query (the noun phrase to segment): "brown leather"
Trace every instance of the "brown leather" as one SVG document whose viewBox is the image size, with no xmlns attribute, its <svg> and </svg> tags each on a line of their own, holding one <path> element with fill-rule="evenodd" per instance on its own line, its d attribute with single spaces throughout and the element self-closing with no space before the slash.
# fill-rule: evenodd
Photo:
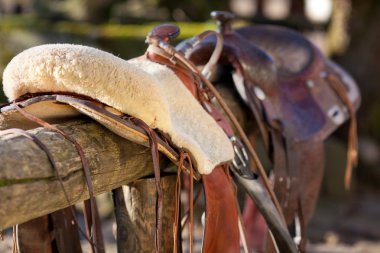
<svg viewBox="0 0 380 253">
<path fill-rule="evenodd" d="M 206 219 L 203 243 L 203 252 L 240 252 L 240 239 L 238 223 L 239 218 L 236 197 L 236 191 L 233 182 L 228 174 L 222 166 L 217 166 L 211 174 L 202 176 L 203 187 L 205 191 L 206 211 Z M 148 51 L 146 57 L 151 60 L 165 65 L 173 70 L 176 75 L 180 78 L 183 83 L 207 110 L 210 114 L 229 136 L 233 136 L 233 130 L 227 121 L 205 97 L 202 93 L 205 91 L 200 89 L 195 76 L 191 72 L 178 63 L 174 63 L 163 57 Z M 191 194 L 190 198 L 194 198 Z"/>
<path fill-rule="evenodd" d="M 173 39 L 174 39 L 179 35 L 180 31 L 179 27 L 173 24 L 163 24 L 155 27 L 153 29 L 148 36 L 153 37 L 155 37 L 163 41 L 168 42 Z"/>
<path fill-rule="evenodd" d="M 22 224 L 18 225 L 18 237 L 20 253 L 41 253 L 39 252 L 48 253 L 62 253 L 66 252 L 81 253 L 82 251 L 78 232 L 78 228 L 73 217 L 72 206 L 71 206 L 46 215 L 45 215 Z"/>
<path fill-rule="evenodd" d="M 288 182 L 288 166 L 287 155 L 285 147 L 285 141 L 283 137 L 280 133 L 271 130 L 271 145 L 273 150 L 271 159 L 273 163 L 274 179 L 274 190 L 284 213 L 285 219 L 287 224 L 292 223 L 292 218 L 294 217 L 289 218 L 285 211 L 289 205 L 289 192 L 290 186 Z"/>
<path fill-rule="evenodd" d="M 207 249 L 205 252 L 219 252 L 217 251 L 209 251 L 212 249 L 221 250 L 224 248 L 229 250 L 226 252 L 239 252 L 240 248 L 239 244 L 238 211 L 236 199 L 236 192 L 232 180 L 226 172 L 221 166 L 218 170 L 218 168 L 213 176 L 203 178 L 207 185 L 207 191 L 206 195 L 209 196 L 210 202 L 207 201 L 206 216 L 207 221 L 204 244 Z M 189 89 L 195 97 L 199 98 L 203 91 L 199 90 L 196 84 L 196 78 L 191 72 L 187 71 L 182 67 L 174 64 L 165 58 L 147 52 L 146 56 L 147 58 L 166 65 L 171 68 Z M 161 221 L 160 209 L 162 211 L 162 205 L 160 201 L 162 194 L 159 185 L 159 168 L 155 165 L 155 175 L 157 179 L 157 185 L 158 195 L 156 245 L 156 251 L 160 253 Z M 153 161 L 157 161 L 158 157 L 157 141 L 154 132 L 142 122 L 137 119 L 132 119 L 136 125 L 142 128 L 150 137 L 149 139 L 152 150 Z M 209 101 L 203 99 L 201 102 L 211 108 L 210 113 L 215 116 L 217 121 L 225 130 L 231 136 L 233 133 L 231 128 L 221 114 L 213 107 Z M 94 217 L 94 209 L 90 208 L 91 211 L 86 219 L 89 230 L 94 224 L 94 219 L 89 217 Z M 52 126 L 38 119 L 32 119 L 47 128 L 52 128 Z M 104 248 L 94 247 L 94 251 L 103 251 Z M 225 209 L 227 203 L 230 206 L 228 211 Z M 57 99 L 53 94 L 50 99 Z M 221 230 L 221 228 L 225 228 L 227 223 L 228 229 Z M 226 190 L 220 191 L 221 186 Z M 37 101 L 39 98 L 30 98 Z M 218 204 L 213 203 L 213 201 L 218 201 Z M 227 239 L 221 241 L 220 238 Z M 31 115 L 25 115 L 29 118 Z M 96 228 L 92 231 L 98 231 Z M 57 131 L 55 128 L 51 130 Z M 228 247 L 224 246 L 228 243 Z M 92 207 L 95 204 L 91 203 Z"/>
<path fill-rule="evenodd" d="M 230 28 L 230 16 L 214 14 L 219 23 L 219 31 L 223 34 L 224 46 L 219 64 L 229 66 L 243 81 L 243 89 L 236 86 L 244 101 L 250 108 L 258 123 L 266 146 L 273 163 L 274 171 L 274 189 L 283 209 L 286 220 L 289 225 L 293 223 L 296 215 L 300 218 L 304 230 L 313 212 L 318 195 L 323 171 L 323 148 L 322 141 L 330 135 L 342 122 L 336 123 L 328 114 L 330 109 L 335 106 L 339 108 L 348 107 L 350 113 L 340 111 L 353 118 L 354 108 L 358 107 L 359 101 L 348 101 L 343 87 L 348 87 L 335 71 L 336 79 L 339 83 L 334 86 L 327 77 L 330 72 L 330 65 L 317 48 L 301 35 L 288 29 L 274 26 L 255 26 L 242 28 L 235 31 Z M 190 60 L 197 65 L 204 65 L 210 56 L 216 44 L 216 36 L 209 36 L 187 53 Z M 354 136 L 355 125 L 351 125 L 350 136 Z M 350 141 L 350 149 L 354 150 L 356 141 Z M 305 237 L 303 238 L 301 250 L 304 250 Z M 355 160 L 352 154 L 347 161 Z M 266 135 L 270 131 L 270 138 Z"/>
<path fill-rule="evenodd" d="M 319 51 L 300 35 L 288 29 L 269 26 L 254 26 L 224 34 L 224 48 L 220 64 L 231 64 L 233 69 L 244 78 L 246 87 L 247 97 L 246 103 L 251 107 L 257 107 L 257 104 L 262 104 L 265 113 L 264 118 L 273 128 L 279 128 L 279 122 L 288 138 L 300 141 L 312 138 L 325 138 L 340 125 L 333 124 L 326 116 L 327 110 L 333 105 L 344 105 L 341 100 L 331 88 L 322 75 L 326 68 L 325 60 Z M 216 43 L 216 36 L 210 36 L 195 47 L 189 57 L 196 65 L 203 65 L 210 56 Z M 291 64 L 290 60 L 286 61 L 289 55 L 302 47 L 304 60 L 299 63 L 293 68 L 286 67 Z M 261 88 L 267 97 L 259 102 L 253 91 L 254 86 Z M 314 82 L 313 90 L 307 87 L 306 83 L 309 79 Z M 262 44 L 268 49 L 268 52 L 261 49 Z M 253 43 L 246 39 L 256 38 Z"/>
<path fill-rule="evenodd" d="M 321 184 L 324 172 L 324 146 L 323 141 L 316 141 L 310 140 L 301 142 L 289 143 L 280 142 L 281 136 L 277 135 L 272 138 L 275 152 L 274 168 L 275 178 L 274 189 L 283 209 L 284 216 L 288 225 L 293 225 L 297 216 L 301 222 L 302 241 L 304 252 L 306 245 L 306 227 L 313 215 L 318 198 Z M 271 245 L 269 248 L 272 249 Z"/>
<path fill-rule="evenodd" d="M 314 208 L 320 183 L 322 169 L 318 166 L 310 165 L 310 161 L 321 158 L 322 140 L 332 132 L 338 125 L 333 123 L 326 118 L 326 110 L 336 103 L 341 106 L 345 104 L 338 95 L 334 93 L 326 80 L 321 74 L 326 68 L 323 56 L 303 38 L 279 29 L 247 30 L 247 35 L 234 32 L 228 24 L 219 30 L 224 33 L 224 50 L 220 63 L 232 66 L 236 73 L 245 79 L 245 102 L 249 105 L 261 127 L 262 135 L 266 135 L 268 130 L 263 126 L 270 125 L 271 142 L 272 158 L 274 162 L 275 178 L 275 190 L 281 202 L 288 224 L 292 223 L 296 214 L 300 217 L 304 229 Z M 239 244 L 238 213 L 235 188 L 226 170 L 219 165 L 210 175 L 203 176 L 206 198 L 206 226 L 204 238 L 204 252 L 239 252 Z M 204 91 L 197 86 L 198 77 L 174 60 L 149 52 L 144 57 L 165 65 L 172 69 L 191 92 L 217 121 L 229 136 L 233 135 L 232 129 L 223 117 L 204 96 Z M 201 65 L 209 56 L 215 46 L 215 38 L 209 36 L 193 51 L 192 60 Z M 156 38 L 157 43 L 168 41 L 178 35 L 178 29 L 172 25 L 164 25 L 154 29 L 150 35 Z M 157 181 L 158 198 L 156 244 L 156 251 L 160 252 L 160 205 L 159 168 L 155 167 L 155 174 Z M 148 133 L 154 159 L 158 158 L 157 143 L 150 129 L 140 125 Z M 288 58 L 291 53 L 303 56 L 290 64 Z M 265 97 L 260 99 L 255 88 L 260 88 Z M 230 17 L 222 15 L 223 22 L 229 22 Z M 317 170 L 318 178 L 312 177 L 313 169 Z M 305 85 L 309 80 L 313 80 L 313 87 Z M 262 47 L 268 46 L 264 52 L 258 42 L 264 43 Z M 250 34 L 254 34 L 252 41 L 247 40 Z M 304 249 L 304 237 L 300 249 Z M 319 155 L 316 159 L 313 154 Z"/>
<path fill-rule="evenodd" d="M 47 253 L 58 252 L 53 248 L 52 241 L 53 240 L 50 228 L 49 215 L 45 215 L 38 218 L 34 219 L 22 224 L 18 225 L 18 235 L 19 247 L 20 253 L 38 253 L 40 252 Z"/>
<path fill-rule="evenodd" d="M 268 231 L 268 227 L 266 223 L 265 219 L 259 211 L 252 199 L 248 197 L 246 197 L 244 205 L 243 219 L 243 223 L 246 230 L 248 244 L 251 250 L 258 252 L 263 252 L 264 248 L 264 244 L 266 240 L 266 231 Z"/>
<path fill-rule="evenodd" d="M 302 216 L 302 223 L 307 224 L 313 214 L 323 175 L 323 145 L 322 140 L 328 137 L 339 125 L 331 121 L 326 112 L 335 105 L 341 107 L 350 104 L 337 95 L 325 75 L 329 72 L 329 68 L 326 64 L 326 60 L 318 50 L 308 41 L 299 34 L 288 29 L 271 26 L 256 26 L 239 29 L 238 33 L 262 49 L 272 57 L 276 66 L 279 92 L 283 117 L 284 132 L 282 133 L 285 139 L 281 142 L 272 139 L 274 147 L 275 190 L 277 196 L 281 199 L 288 224 L 292 223 L 295 215 Z M 307 82 L 312 82 L 312 87 L 306 86 Z M 354 106 L 358 107 L 358 101 L 354 101 Z M 342 79 L 339 86 L 344 87 Z M 289 188 L 284 192 L 284 186 Z M 280 136 L 274 137 L 279 141 Z M 354 113 L 350 112 L 351 118 Z M 288 125 L 293 125 L 287 129 Z"/>
<path fill-rule="evenodd" d="M 195 98 L 199 99 L 198 94 L 198 90 L 196 84 L 195 78 L 192 73 L 191 73 L 179 65 L 172 62 L 166 58 L 163 57 L 157 54 L 147 52 L 145 56 L 146 58 L 150 60 L 164 65 L 171 69 L 177 76 L 191 93 Z"/>
<path fill-rule="evenodd" d="M 326 78 L 330 68 L 327 63 L 329 61 L 322 55 L 320 51 L 301 35 L 289 29 L 273 26 L 263 25 L 238 29 L 236 32 L 267 53 L 272 59 L 276 67 L 277 77 L 277 84 L 279 91 L 283 116 L 282 121 L 287 120 L 283 123 L 286 132 L 287 138 L 293 138 L 298 141 L 314 138 L 324 139 L 334 131 L 341 124 L 334 124 L 325 113 L 334 105 L 345 106 L 345 104 L 342 100 L 334 91 L 330 83 Z M 358 105 L 358 101 L 352 101 L 357 110 Z M 286 125 L 293 125 L 290 130 L 286 130 Z M 340 80 L 341 86 L 345 86 L 344 81 Z M 309 88 L 309 84 L 314 85 Z"/>
<path fill-rule="evenodd" d="M 239 231 L 237 223 L 238 213 L 236 202 L 236 192 L 231 179 L 227 174 L 222 166 L 217 166 L 211 174 L 202 176 L 202 180 L 205 193 L 206 205 L 205 227 L 203 243 L 203 252 L 214 252 L 235 253 L 240 252 L 239 237 Z"/>
<path fill-rule="evenodd" d="M 205 193 L 206 207 L 206 214 L 205 229 L 203 243 L 203 252 L 224 252 L 229 253 L 236 252 L 240 252 L 240 234 L 238 224 L 239 216 L 239 212 L 237 204 L 237 195 L 235 186 L 230 176 L 222 166 L 217 166 L 211 174 L 202 176 L 202 180 Z M 213 106 L 210 103 L 207 107 L 211 108 L 210 113 L 229 137 L 233 137 L 233 130 L 221 113 Z"/>
</svg>

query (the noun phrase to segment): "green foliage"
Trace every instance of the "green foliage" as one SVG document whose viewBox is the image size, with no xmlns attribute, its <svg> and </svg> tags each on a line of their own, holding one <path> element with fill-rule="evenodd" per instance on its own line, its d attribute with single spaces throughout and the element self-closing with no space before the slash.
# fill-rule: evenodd
<svg viewBox="0 0 380 253">
<path fill-rule="evenodd" d="M 168 8 L 169 12 L 173 15 L 176 11 L 181 10 L 188 19 L 194 21 L 200 21 L 209 19 L 211 11 L 216 10 L 229 10 L 229 5 L 230 1 L 224 0 L 212 0 L 204 1 L 184 0 L 180 1 L 166 0 L 159 0 L 158 6 L 160 6 Z"/>
<path fill-rule="evenodd" d="M 105 50 L 125 59 L 132 58 L 142 54 L 145 50 L 146 46 L 144 42 L 146 36 L 151 29 L 159 23 L 133 24 L 122 25 L 109 23 L 97 25 L 89 23 L 68 21 L 50 22 L 46 20 L 39 19 L 35 16 L 30 15 L 26 16 L 8 16 L 0 20 L 0 43 L 3 47 L 0 51 L 0 73 L 2 73 L 7 63 L 18 53 L 33 46 L 49 43 L 68 43 L 88 45 Z M 181 29 L 181 33 L 178 39 L 184 39 L 207 30 L 214 30 L 216 27 L 214 22 L 198 23 L 190 23 L 182 22 L 177 24 Z M 0 103 L 5 101 L 3 94 L 0 91 Z"/>
</svg>

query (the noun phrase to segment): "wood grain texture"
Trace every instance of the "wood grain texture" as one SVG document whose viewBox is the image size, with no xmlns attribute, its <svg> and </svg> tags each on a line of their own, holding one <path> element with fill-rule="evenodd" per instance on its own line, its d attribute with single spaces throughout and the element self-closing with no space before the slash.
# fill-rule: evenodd
<svg viewBox="0 0 380 253">
<path fill-rule="evenodd" d="M 129 235 L 128 224 L 126 221 L 128 218 L 128 210 L 127 212 L 123 191 L 123 187 L 118 187 L 112 191 L 113 193 L 113 198 L 115 209 L 114 208 L 115 219 L 117 227 L 116 231 L 117 245 L 117 252 L 120 253 L 128 253 L 128 239 Z"/>
<path fill-rule="evenodd" d="M 0 138 L 0 228 L 5 228 L 54 211 L 68 206 L 69 204 L 65 197 L 51 165 L 48 160 L 46 155 L 33 141 L 21 136 L 6 136 Z M 89 162 L 94 190 L 96 195 L 109 191 L 123 185 L 152 174 L 153 168 L 149 149 L 126 140 L 112 133 L 98 124 L 86 119 L 81 119 L 58 125 L 61 129 L 78 141 L 82 147 Z M 81 162 L 77 152 L 72 144 L 64 139 L 58 134 L 42 128 L 38 128 L 29 131 L 37 136 L 50 150 L 57 165 L 59 173 L 64 182 L 64 186 L 69 196 L 71 204 L 89 198 L 83 175 Z M 165 159 L 161 159 L 165 164 Z"/>
<path fill-rule="evenodd" d="M 33 141 L 21 136 L 6 136 L 0 138 L 0 228 L 6 228 L 69 206 L 58 181 L 45 153 Z M 85 155 L 89 162 L 95 194 L 96 195 L 106 192 L 139 179 L 153 174 L 153 167 L 149 148 L 138 145 L 119 137 L 97 123 L 86 118 L 70 121 L 57 126 L 75 139 L 84 149 Z M 73 145 L 58 134 L 42 128 L 37 128 L 27 131 L 35 134 L 49 149 L 53 156 L 60 175 L 64 182 L 64 186 L 70 198 L 70 203 L 75 203 L 88 198 L 88 192 L 85 183 L 80 159 Z M 245 126 L 247 116 L 237 98 L 235 93 L 231 92 L 231 87 L 220 86 L 219 89 L 242 125 Z M 168 164 L 168 160 L 160 159 L 162 169 Z"/>
<path fill-rule="evenodd" d="M 123 217 L 124 221 L 122 223 L 128 227 L 127 237 L 127 241 L 124 242 L 125 251 L 121 252 L 133 252 L 148 253 L 155 252 L 155 242 L 156 214 L 156 207 L 157 203 L 156 199 L 157 193 L 154 178 L 148 178 L 146 179 L 142 179 L 123 187 L 124 196 L 126 205 L 127 215 Z M 161 177 L 161 185 L 163 193 L 163 204 L 162 231 L 161 242 L 162 248 L 161 252 L 173 252 L 173 247 L 174 243 L 173 238 L 173 228 L 175 209 L 175 193 L 176 175 L 174 175 Z"/>
</svg>

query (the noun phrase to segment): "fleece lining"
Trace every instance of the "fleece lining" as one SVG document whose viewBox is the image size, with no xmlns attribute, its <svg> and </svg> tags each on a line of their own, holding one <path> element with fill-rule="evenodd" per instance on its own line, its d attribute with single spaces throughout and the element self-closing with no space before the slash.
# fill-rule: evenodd
<svg viewBox="0 0 380 253">
<path fill-rule="evenodd" d="M 231 143 L 223 131 L 208 113 L 201 106 L 181 82 L 172 70 L 163 65 L 146 60 L 134 60 L 126 61 L 109 53 L 93 48 L 85 46 L 65 44 L 54 44 L 34 47 L 23 52 L 13 58 L 4 71 L 3 78 L 4 91 L 10 101 L 26 93 L 49 92 L 71 92 L 88 96 L 96 99 L 127 114 L 141 119 L 152 128 L 156 128 L 169 135 L 173 143 L 180 148 L 188 150 L 194 159 L 199 172 L 204 175 L 210 173 L 216 165 L 231 160 L 234 155 Z"/>
</svg>

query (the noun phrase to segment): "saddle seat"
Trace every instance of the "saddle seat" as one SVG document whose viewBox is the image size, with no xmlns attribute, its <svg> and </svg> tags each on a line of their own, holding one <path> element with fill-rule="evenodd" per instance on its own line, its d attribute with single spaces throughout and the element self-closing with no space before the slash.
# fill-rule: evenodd
<svg viewBox="0 0 380 253">
<path fill-rule="evenodd" d="M 278 89 L 278 93 L 282 117 L 281 122 L 289 126 L 284 126 L 285 136 L 291 136 L 294 141 L 301 141 L 312 138 L 321 140 L 325 138 L 329 135 L 349 117 L 347 109 L 326 79 L 328 74 L 336 75 L 347 91 L 349 98 L 356 110 L 359 106 L 360 102 L 360 96 L 357 85 L 350 75 L 337 65 L 326 58 L 312 43 L 299 33 L 287 28 L 276 26 L 264 25 L 236 29 L 237 33 L 247 39 L 253 44 L 261 49 L 271 57 L 276 67 Z"/>
<path fill-rule="evenodd" d="M 322 140 L 329 135 L 349 117 L 347 109 L 326 79 L 328 74 L 335 75 L 347 90 L 348 96 L 356 109 L 360 106 L 360 95 L 356 84 L 349 74 L 328 59 L 309 41 L 300 34 L 287 28 L 268 25 L 256 25 L 225 32 L 224 37 L 224 50 L 219 63 L 232 65 L 232 74 L 236 87 L 245 103 L 251 107 L 256 107 L 261 104 L 265 119 L 272 127 L 277 128 L 280 122 L 283 134 L 291 143 L 311 139 Z M 193 48 L 188 57 L 197 65 L 203 65 L 210 56 L 216 44 L 216 38 L 211 36 Z"/>
<path fill-rule="evenodd" d="M 260 25 L 252 27 L 244 27 L 236 30 L 236 32 L 253 43 L 268 54 L 269 54 L 276 66 L 278 74 L 282 76 L 299 74 L 307 68 L 312 62 L 315 55 L 314 49 L 310 42 L 298 33 L 292 30 L 285 28 L 281 28 L 277 26 L 265 25 Z"/>
<path fill-rule="evenodd" d="M 158 129 L 169 136 L 173 144 L 190 152 L 198 170 L 202 174 L 208 174 L 218 165 L 232 159 L 234 155 L 231 143 L 223 131 L 186 88 L 172 70 L 163 65 L 146 60 L 132 60 L 126 61 L 113 55 L 97 49 L 84 46 L 64 44 L 38 46 L 27 50 L 14 57 L 4 71 L 3 80 L 5 94 L 11 101 L 23 95 L 30 93 L 73 93 L 83 95 L 99 101 L 124 113 L 145 121 L 150 127 Z M 44 109 L 40 110 L 34 108 L 34 112 L 44 112 L 43 117 L 49 117 Z M 6 124 L 7 119 L 2 116 L 0 123 Z"/>
</svg>

